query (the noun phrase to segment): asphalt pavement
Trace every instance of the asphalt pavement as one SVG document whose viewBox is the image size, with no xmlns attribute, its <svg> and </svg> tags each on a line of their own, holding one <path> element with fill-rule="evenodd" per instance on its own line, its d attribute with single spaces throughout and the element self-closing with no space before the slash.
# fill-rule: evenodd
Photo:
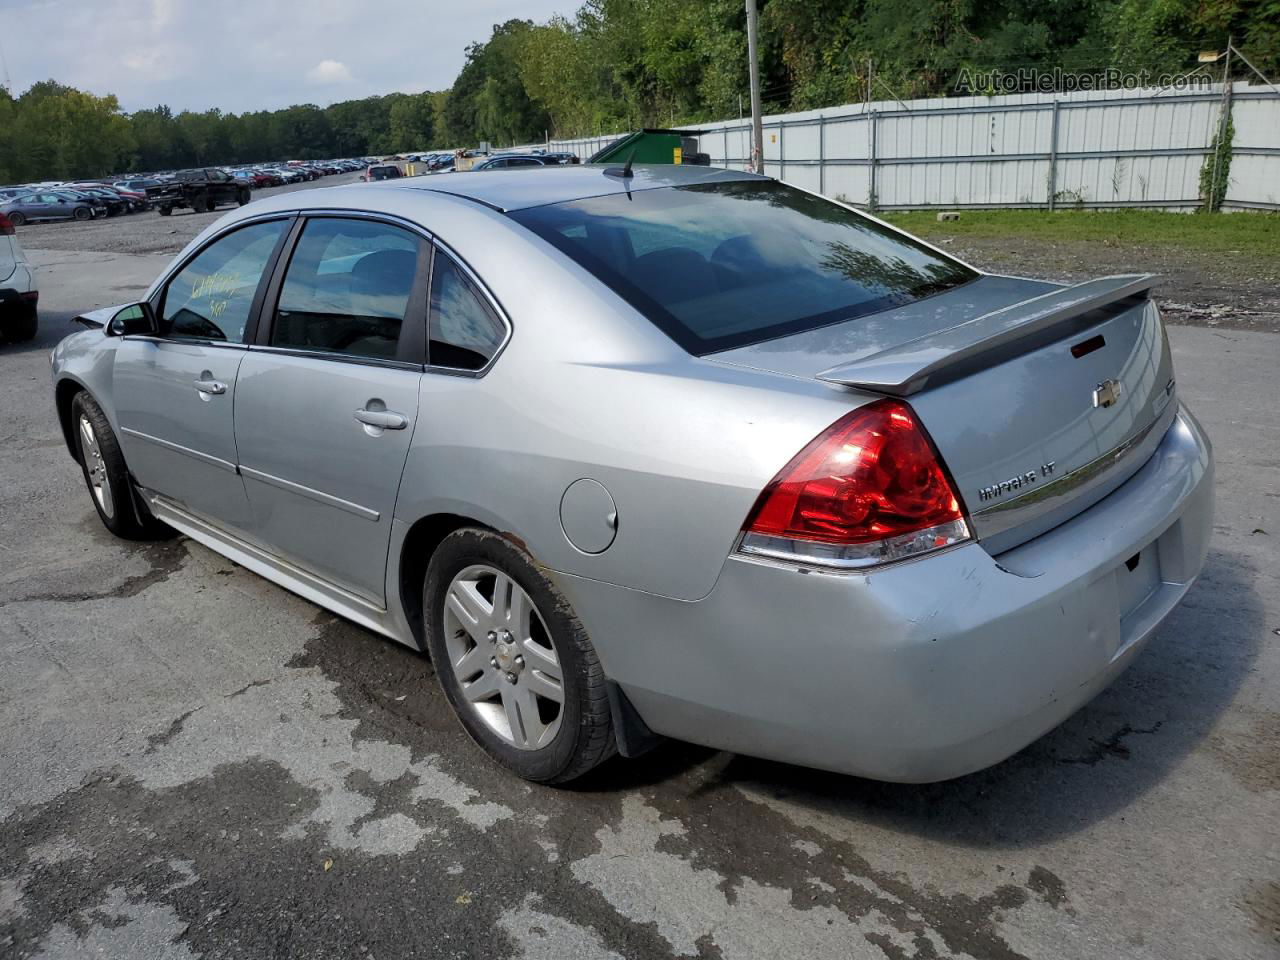
<svg viewBox="0 0 1280 960">
<path fill-rule="evenodd" d="M 1205 574 L 1129 672 L 1060 728 L 996 768 L 943 784 L 904 787 L 842 777 L 671 743 L 636 761 L 616 759 L 570 790 L 530 786 L 503 773 L 469 743 L 449 711 L 426 658 L 325 613 L 186 539 L 140 545 L 114 540 L 100 524 L 54 419 L 47 355 L 75 311 L 132 299 L 170 256 L 105 249 L 60 224 L 22 235 L 39 269 L 43 326 L 36 342 L 0 347 L 0 893 L 0 958 L 322 957 L 627 958 L 1113 958 L 1280 958 L 1280 554 L 1280 337 L 1269 333 L 1172 327 L 1179 387 L 1216 444 L 1218 495 L 1215 533 Z M 178 213 L 157 229 L 195 229 L 197 215 Z"/>
</svg>

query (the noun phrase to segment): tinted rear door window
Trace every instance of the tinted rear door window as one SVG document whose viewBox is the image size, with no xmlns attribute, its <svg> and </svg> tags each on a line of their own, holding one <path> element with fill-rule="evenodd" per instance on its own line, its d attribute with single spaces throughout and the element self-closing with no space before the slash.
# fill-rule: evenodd
<svg viewBox="0 0 1280 960">
<path fill-rule="evenodd" d="M 505 327 L 463 271 L 448 255 L 437 249 L 432 273 L 429 326 L 429 362 L 434 366 L 466 370 L 478 370 L 484 367 L 500 347 L 505 336 Z"/>
<path fill-rule="evenodd" d="M 321 218 L 308 221 L 290 259 L 271 330 L 270 343 L 274 346 L 381 359 L 396 359 L 402 326 L 409 309 L 421 240 L 405 229 L 374 221 Z"/>
<path fill-rule="evenodd" d="M 964 283 L 978 276 L 973 270 L 842 206 L 776 182 L 753 180 L 634 191 L 514 211 L 509 215 L 569 255 L 690 352 L 699 355 L 774 338 L 875 313 Z"/>
</svg>

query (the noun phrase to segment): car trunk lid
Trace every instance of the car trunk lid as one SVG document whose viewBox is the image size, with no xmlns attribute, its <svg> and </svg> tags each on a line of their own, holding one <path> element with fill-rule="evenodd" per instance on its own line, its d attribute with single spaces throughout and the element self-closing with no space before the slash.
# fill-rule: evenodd
<svg viewBox="0 0 1280 960">
<path fill-rule="evenodd" d="M 1064 287 L 989 277 L 894 311 L 713 355 L 719 361 L 818 379 L 842 387 L 907 398 L 930 433 L 968 509 L 976 535 L 992 553 L 1000 553 L 1058 525 L 1104 497 L 1131 476 L 1151 455 L 1174 415 L 1172 362 L 1159 312 L 1148 296 L 1155 281 L 1151 276 L 1119 276 Z"/>
</svg>

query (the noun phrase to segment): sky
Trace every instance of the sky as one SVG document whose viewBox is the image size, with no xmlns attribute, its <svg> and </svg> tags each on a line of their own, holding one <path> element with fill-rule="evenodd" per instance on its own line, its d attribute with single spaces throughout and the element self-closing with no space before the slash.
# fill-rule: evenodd
<svg viewBox="0 0 1280 960">
<path fill-rule="evenodd" d="M 572 16 L 581 0 L 0 0 L 0 49 L 13 95 L 46 78 L 101 95 L 114 92 L 126 112 L 166 103 L 175 110 L 219 108 L 226 112 L 274 109 L 297 103 L 328 103 L 395 92 L 447 89 L 464 63 L 467 44 L 488 39 L 493 25 L 516 17 L 543 22 L 557 12 Z"/>
</svg>

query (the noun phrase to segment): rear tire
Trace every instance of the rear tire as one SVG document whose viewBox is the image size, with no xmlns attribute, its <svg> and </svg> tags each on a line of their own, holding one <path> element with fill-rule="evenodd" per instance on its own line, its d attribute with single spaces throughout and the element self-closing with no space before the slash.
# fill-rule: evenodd
<svg viewBox="0 0 1280 960">
<path fill-rule="evenodd" d="M 108 421 L 98 404 L 87 392 L 81 391 L 72 400 L 72 422 L 78 456 L 91 499 L 105 527 L 117 536 L 129 540 L 156 540 L 173 536 L 174 531 L 151 515 L 134 489 L 121 449 Z"/>
<path fill-rule="evenodd" d="M 239 206 L 244 206 L 250 202 L 250 193 L 248 189 L 243 188 L 238 191 L 237 200 Z"/>
<path fill-rule="evenodd" d="M 564 783 L 583 775 L 617 751 L 604 672 L 585 630 L 565 600 L 525 551 L 490 530 L 465 528 L 446 536 L 431 558 L 423 590 L 427 645 L 441 685 L 463 728 L 493 759 L 524 779 L 544 783 Z M 471 605 L 459 611 L 458 598 L 470 598 Z"/>
<path fill-rule="evenodd" d="M 93 218 L 93 213 L 88 207 L 76 207 L 73 212 L 74 219 L 82 222 L 90 220 Z"/>
<path fill-rule="evenodd" d="M 192 199 L 191 207 L 195 213 L 202 213 L 207 212 L 210 208 L 208 197 L 203 193 L 197 193 Z"/>
<path fill-rule="evenodd" d="M 21 319 L 11 327 L 9 335 L 10 339 L 15 342 L 28 341 L 34 339 L 38 331 L 38 315 L 36 306 L 28 306 L 23 312 Z"/>
<path fill-rule="evenodd" d="M 15 227 L 22 227 L 26 222 L 26 217 L 20 212 L 15 211 L 7 215 L 11 224 Z"/>
</svg>

